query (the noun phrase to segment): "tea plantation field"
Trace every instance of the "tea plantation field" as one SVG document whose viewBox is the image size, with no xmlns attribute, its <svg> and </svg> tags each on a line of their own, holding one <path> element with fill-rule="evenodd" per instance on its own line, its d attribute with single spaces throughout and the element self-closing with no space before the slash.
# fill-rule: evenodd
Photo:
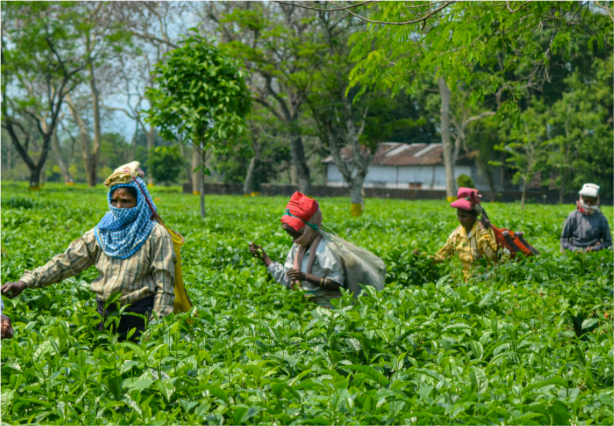
<svg viewBox="0 0 614 426">
<path fill-rule="evenodd" d="M 560 254 L 558 241 L 563 221 L 574 206 L 530 205 L 522 212 L 517 204 L 485 204 L 494 224 L 523 231 L 542 255 L 520 264 L 512 262 L 493 267 L 482 265 L 466 284 L 456 262 L 434 266 L 410 253 L 414 248 L 435 253 L 456 226 L 455 212 L 443 201 L 368 200 L 363 218 L 349 217 L 349 199 L 321 199 L 324 222 L 341 236 L 381 256 L 389 267 L 385 291 L 367 294 L 356 304 L 346 295 L 334 310 L 323 310 L 305 302 L 299 293 L 283 290 L 249 254 L 248 242 L 261 243 L 274 259 L 283 260 L 291 243 L 279 224 L 287 199 L 207 196 L 208 217 L 203 222 L 198 215 L 198 199 L 175 188 L 154 188 L 151 192 L 166 223 L 184 235 L 187 241 L 182 250 L 184 278 L 200 316 L 190 324 L 184 314 L 150 326 L 148 340 L 140 344 L 118 343 L 115 336 L 98 332 L 94 297 L 87 286 L 98 275 L 94 267 L 79 276 L 43 290 L 26 290 L 18 299 L 3 299 L 15 329 L 15 339 L 1 342 L 1 414 L 3 423 L 87 424 L 613 424 L 612 250 L 582 255 Z M 66 187 L 48 184 L 41 193 L 30 194 L 24 185 L 2 184 L 2 282 L 18 280 L 23 270 L 41 265 L 98 222 L 107 210 L 104 188 Z M 612 207 L 605 207 L 604 212 L 612 224 Z"/>
</svg>

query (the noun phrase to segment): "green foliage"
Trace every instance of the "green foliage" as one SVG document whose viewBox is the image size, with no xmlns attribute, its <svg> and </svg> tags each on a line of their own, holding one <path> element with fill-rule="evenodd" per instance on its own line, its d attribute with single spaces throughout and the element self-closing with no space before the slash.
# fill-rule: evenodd
<svg viewBox="0 0 614 426">
<path fill-rule="evenodd" d="M 522 182 L 523 186 L 529 183 L 534 175 L 547 157 L 547 123 L 546 108 L 543 101 L 532 98 L 531 106 L 522 112 L 518 120 L 508 119 L 501 127 L 501 137 L 503 141 L 495 148 L 508 154 L 506 161 L 516 172 L 513 179 L 514 183 Z"/>
<path fill-rule="evenodd" d="M 74 73 L 70 86 L 83 77 L 77 73 L 83 66 L 77 51 L 78 28 L 72 25 L 66 25 L 66 20 L 70 21 L 73 17 L 69 2 L 61 3 L 40 1 L 42 2 L 3 2 L 2 9 L 3 34 L 2 55 L 3 93 L 14 84 L 22 91 L 17 98 L 12 99 L 13 107 L 18 110 L 30 108 L 47 108 L 45 103 L 37 99 L 37 95 L 44 96 L 49 94 L 28 91 L 26 87 L 35 87 L 39 84 L 49 83 L 59 89 L 62 81 L 66 78 L 67 73 Z"/>
<path fill-rule="evenodd" d="M 296 9 L 288 13 L 278 9 L 279 5 L 262 3 L 238 5 L 221 17 L 221 25 L 230 37 L 230 41 L 223 45 L 223 49 L 239 61 L 244 67 L 261 74 L 270 88 L 274 78 L 278 84 L 291 92 L 280 95 L 285 97 L 301 99 L 309 89 L 314 79 L 314 70 L 320 62 L 319 50 L 323 47 L 318 41 L 315 34 L 314 17 L 305 14 L 303 10 Z M 287 105 L 293 110 L 297 106 Z"/>
<path fill-rule="evenodd" d="M 457 179 L 457 183 L 459 187 L 463 187 L 474 188 L 475 184 L 472 178 L 471 177 L 464 174 L 460 174 Z"/>
<path fill-rule="evenodd" d="M 549 142 L 551 153 L 548 159 L 548 165 L 558 172 L 558 186 L 563 185 L 567 188 L 578 187 L 587 182 L 595 182 L 602 186 L 602 194 L 612 194 L 612 182 L 613 168 L 611 159 L 613 155 L 612 136 L 612 60 L 595 60 L 590 74 L 584 75 L 577 71 L 564 80 L 569 89 L 551 107 L 547 114 L 548 123 L 551 128 Z"/>
<path fill-rule="evenodd" d="M 350 75 L 352 85 L 360 85 L 361 93 L 372 87 L 392 90 L 395 94 L 403 91 L 420 92 L 426 79 L 443 75 L 453 91 L 457 85 L 477 84 L 471 98 L 474 103 L 493 93 L 503 86 L 514 98 L 508 99 L 512 104 L 523 95 L 523 81 L 509 81 L 506 74 L 521 70 L 541 71 L 535 65 L 547 67 L 552 51 L 567 59 L 577 49 L 603 49 L 605 45 L 612 46 L 612 20 L 607 14 L 599 13 L 585 3 L 567 2 L 532 2 L 520 4 L 503 2 L 410 2 L 382 2 L 368 4 L 362 12 L 367 14 L 369 19 L 386 22 L 416 22 L 404 25 L 368 24 L 367 30 L 353 34 L 350 40 L 353 44 L 351 59 L 357 63 Z M 574 40 L 583 39 L 586 32 L 592 34 L 584 46 L 578 46 Z M 422 20 L 428 13 L 437 10 L 429 19 Z"/>
<path fill-rule="evenodd" d="M 150 151 L 147 163 L 148 171 L 157 183 L 175 183 L 184 167 L 184 160 L 177 146 L 162 146 L 154 148 Z"/>
<path fill-rule="evenodd" d="M 244 73 L 237 69 L 234 61 L 217 47 L 212 40 L 205 39 L 193 31 L 180 42 L 182 46 L 169 52 L 163 61 L 155 66 L 155 88 L 147 88 L 147 96 L 151 103 L 151 109 L 146 112 L 148 123 L 159 128 L 161 135 L 166 139 L 193 143 L 198 146 L 212 144 L 219 147 L 231 146 L 244 132 L 244 117 L 250 110 L 251 98 L 244 79 Z"/>
<path fill-rule="evenodd" d="M 433 266 L 422 257 L 413 256 L 412 249 L 437 251 L 457 224 L 454 212 L 444 201 L 369 200 L 369 208 L 360 219 L 347 217 L 347 199 L 320 199 L 325 222 L 340 234 L 382 257 L 388 266 L 386 290 L 367 294 L 355 303 L 347 294 L 331 312 L 306 302 L 300 293 L 283 290 L 247 252 L 249 240 L 262 244 L 273 259 L 283 260 L 292 243 L 278 225 L 287 199 L 210 196 L 210 216 L 199 222 L 196 198 L 172 188 L 152 187 L 163 220 L 187 238 L 182 250 L 184 280 L 199 315 L 190 326 L 183 314 L 149 326 L 146 340 L 137 345 L 116 342 L 116 336 L 98 332 L 94 297 L 88 287 L 98 274 L 93 268 L 76 277 L 43 289 L 27 290 L 17 299 L 3 301 L 15 327 L 15 339 L 1 342 L 2 420 L 7 423 L 84 424 L 504 424 L 613 424 L 612 297 L 613 264 L 611 251 L 561 255 L 558 241 L 563 221 L 572 207 L 528 205 L 522 215 L 517 204 L 491 204 L 488 213 L 500 226 L 525 231 L 542 254 L 538 257 L 496 266 L 479 265 L 474 276 L 465 283 L 457 262 Z M 18 279 L 23 270 L 39 266 L 97 223 L 107 210 L 104 190 L 77 185 L 69 190 L 49 183 L 46 192 L 23 195 L 27 187 L 2 184 L 2 282 Z M 612 217 L 612 207 L 604 207 L 604 215 Z"/>
</svg>

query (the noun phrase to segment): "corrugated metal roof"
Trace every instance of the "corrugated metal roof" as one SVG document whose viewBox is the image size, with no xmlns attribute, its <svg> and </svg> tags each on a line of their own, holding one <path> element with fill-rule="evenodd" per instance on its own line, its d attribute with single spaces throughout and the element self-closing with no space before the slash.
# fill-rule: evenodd
<svg viewBox="0 0 614 426">
<path fill-rule="evenodd" d="M 418 143 L 410 144 L 390 142 L 380 143 L 380 145 L 371 165 L 406 166 L 443 165 L 443 149 L 442 144 L 430 144 Z M 346 147 L 341 150 L 341 157 L 346 161 L 351 160 L 351 152 L 350 147 Z M 321 161 L 324 163 L 330 163 L 334 162 L 332 156 L 330 156 Z M 465 158 L 458 158 L 464 163 Z"/>
</svg>

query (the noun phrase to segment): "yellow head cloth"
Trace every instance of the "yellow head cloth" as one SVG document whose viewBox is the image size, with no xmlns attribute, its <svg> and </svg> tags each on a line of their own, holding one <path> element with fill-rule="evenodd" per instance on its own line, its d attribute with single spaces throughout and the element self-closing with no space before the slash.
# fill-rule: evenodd
<svg viewBox="0 0 614 426">
<path fill-rule="evenodd" d="M 104 183 L 105 187 L 110 188 L 113 186 L 120 184 L 124 184 L 133 182 L 135 177 L 138 176 L 142 178 L 144 177 L 144 172 L 139 168 L 140 163 L 138 161 L 134 161 L 127 164 L 123 165 L 119 167 L 106 179 Z"/>
</svg>

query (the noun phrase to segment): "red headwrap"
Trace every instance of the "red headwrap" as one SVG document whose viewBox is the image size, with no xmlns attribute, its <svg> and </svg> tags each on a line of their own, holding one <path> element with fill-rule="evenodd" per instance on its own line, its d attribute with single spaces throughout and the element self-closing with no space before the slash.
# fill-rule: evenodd
<svg viewBox="0 0 614 426">
<path fill-rule="evenodd" d="M 458 189 L 457 196 L 458 200 L 451 203 L 451 207 L 465 210 L 469 211 L 476 210 L 475 206 L 481 202 L 481 197 L 476 189 L 462 187 Z"/>
<path fill-rule="evenodd" d="M 295 192 L 292 196 L 286 207 L 286 214 L 281 218 L 281 222 L 287 224 L 297 231 L 301 229 L 305 226 L 305 222 L 309 222 L 318 209 L 318 202 L 310 198 L 299 192 Z"/>
</svg>

